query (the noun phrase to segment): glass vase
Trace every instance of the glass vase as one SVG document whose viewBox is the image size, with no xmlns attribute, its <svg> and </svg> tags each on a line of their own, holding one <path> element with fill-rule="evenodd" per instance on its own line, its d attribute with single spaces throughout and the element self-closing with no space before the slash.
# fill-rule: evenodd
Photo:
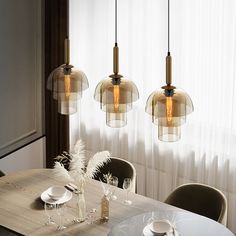
<svg viewBox="0 0 236 236">
<path fill-rule="evenodd" d="M 77 202 L 77 222 L 81 222 L 85 221 L 86 217 L 86 204 L 85 200 L 84 193 L 83 189 L 82 189 L 78 191 Z"/>
</svg>

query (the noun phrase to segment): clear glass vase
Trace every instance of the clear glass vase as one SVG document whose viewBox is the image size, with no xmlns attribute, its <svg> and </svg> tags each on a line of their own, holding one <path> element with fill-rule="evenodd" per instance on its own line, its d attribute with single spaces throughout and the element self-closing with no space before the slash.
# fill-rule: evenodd
<svg viewBox="0 0 236 236">
<path fill-rule="evenodd" d="M 77 222 L 81 222 L 85 221 L 86 217 L 86 204 L 84 195 L 84 191 L 85 190 L 81 189 L 78 191 L 77 202 Z"/>
</svg>

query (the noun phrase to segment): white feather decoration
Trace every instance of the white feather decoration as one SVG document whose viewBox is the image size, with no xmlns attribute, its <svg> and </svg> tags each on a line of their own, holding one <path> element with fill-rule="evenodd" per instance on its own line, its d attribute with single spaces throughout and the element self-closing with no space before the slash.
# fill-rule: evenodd
<svg viewBox="0 0 236 236">
<path fill-rule="evenodd" d="M 53 171 L 56 177 L 62 177 L 69 181 L 72 181 L 73 180 L 66 169 L 64 168 L 63 164 L 60 163 L 56 161 L 54 164 L 54 168 Z"/>
<path fill-rule="evenodd" d="M 82 175 L 84 174 L 85 164 L 86 159 L 85 156 L 85 152 L 84 148 L 85 146 L 83 141 L 82 140 L 78 140 L 75 145 L 74 149 L 74 153 L 69 156 L 71 156 L 71 160 L 69 166 L 69 170 L 73 173 L 77 175 Z"/>
<path fill-rule="evenodd" d="M 85 166 L 84 162 L 84 158 L 79 155 L 71 154 L 71 160 L 69 166 L 69 170 L 72 171 L 74 172 L 72 173 L 83 174 L 84 174 L 84 170 Z"/>
<path fill-rule="evenodd" d="M 55 175 L 59 177 L 59 176 L 63 177 L 67 180 L 69 181 L 73 181 L 82 186 L 84 183 L 86 178 L 93 178 L 95 174 L 99 169 L 101 167 L 107 162 L 110 160 L 110 153 L 107 151 L 99 152 L 94 155 L 88 162 L 87 166 L 86 168 L 85 146 L 83 141 L 82 140 L 78 140 L 75 145 L 74 149 L 74 153 L 69 153 L 65 152 L 54 159 L 56 160 L 56 161 L 54 165 L 54 171 Z M 69 171 L 66 170 L 63 164 L 69 162 L 69 166 L 68 167 Z"/>
<path fill-rule="evenodd" d="M 104 152 L 99 152 L 97 153 L 89 160 L 86 171 L 86 176 L 89 178 L 93 178 L 95 174 L 99 169 L 101 167 L 107 162 L 110 161 L 110 153 L 107 151 L 102 151 Z"/>
<path fill-rule="evenodd" d="M 85 152 L 85 144 L 84 143 L 80 138 L 76 143 L 74 147 L 74 153 L 80 153 L 82 155 L 83 154 L 84 156 Z"/>
</svg>

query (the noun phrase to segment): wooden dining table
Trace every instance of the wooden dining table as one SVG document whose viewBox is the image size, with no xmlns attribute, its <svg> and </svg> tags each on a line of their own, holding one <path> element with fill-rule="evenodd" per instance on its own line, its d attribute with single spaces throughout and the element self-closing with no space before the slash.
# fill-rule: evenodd
<svg viewBox="0 0 236 236">
<path fill-rule="evenodd" d="M 115 192 L 118 200 L 110 201 L 109 222 L 104 222 L 99 220 L 100 214 L 100 204 L 103 193 L 103 189 L 100 182 L 92 179 L 86 180 L 85 191 L 85 195 L 87 212 L 92 212 L 92 218 L 80 223 L 73 221 L 73 218 L 76 217 L 77 195 L 73 193 L 72 199 L 66 203 L 66 212 L 64 216 L 63 223 L 67 228 L 59 232 L 55 225 L 45 225 L 47 218 L 44 208 L 44 204 L 40 198 L 42 192 L 51 186 L 56 185 L 64 186 L 67 182 L 63 179 L 55 175 L 52 169 L 30 169 L 10 174 L 0 178 L 0 224 L 5 228 L 23 235 L 67 235 L 92 236 L 115 235 L 119 236 L 123 235 L 132 236 L 142 235 L 141 231 L 135 231 L 144 226 L 150 217 L 154 215 L 159 216 L 166 217 L 170 220 L 175 220 L 175 216 L 184 223 L 179 226 L 181 236 L 195 236 L 191 231 L 196 233 L 199 228 L 207 234 L 195 234 L 200 236 L 211 235 L 233 236 L 234 234 L 222 225 L 210 219 L 166 204 L 134 193 L 130 193 L 129 198 L 133 201 L 132 205 L 125 205 L 123 202 L 126 196 L 125 191 L 117 188 Z M 119 230 L 122 225 L 126 227 L 126 231 L 121 234 Z M 187 234 L 183 229 L 184 224 L 189 230 Z"/>
</svg>

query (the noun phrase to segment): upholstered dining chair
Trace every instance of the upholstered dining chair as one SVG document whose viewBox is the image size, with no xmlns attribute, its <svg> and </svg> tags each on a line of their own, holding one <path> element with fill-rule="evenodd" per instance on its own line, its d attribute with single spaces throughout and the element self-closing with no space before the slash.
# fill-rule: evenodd
<svg viewBox="0 0 236 236">
<path fill-rule="evenodd" d="M 5 176 L 5 173 L 4 172 L 0 170 L 0 177 Z"/>
<path fill-rule="evenodd" d="M 0 235 L 3 236 L 24 236 L 22 234 L 15 232 L 1 225 L 0 226 Z"/>
<path fill-rule="evenodd" d="M 122 188 L 123 182 L 125 178 L 131 178 L 131 192 L 136 192 L 136 170 L 132 163 L 129 162 L 129 161 L 119 158 L 115 157 L 111 157 L 111 160 L 108 162 L 102 167 L 99 170 L 94 178 L 95 179 L 104 181 L 104 174 L 110 173 L 114 176 L 118 177 L 119 182 L 118 185 L 119 188 Z"/>
<path fill-rule="evenodd" d="M 178 187 L 169 195 L 165 201 L 165 203 L 187 210 L 207 217 L 212 219 L 226 226 L 227 222 L 227 200 L 224 194 L 219 190 L 210 186 L 202 184 L 196 183 L 191 183 L 189 184 L 185 184 Z"/>
</svg>

